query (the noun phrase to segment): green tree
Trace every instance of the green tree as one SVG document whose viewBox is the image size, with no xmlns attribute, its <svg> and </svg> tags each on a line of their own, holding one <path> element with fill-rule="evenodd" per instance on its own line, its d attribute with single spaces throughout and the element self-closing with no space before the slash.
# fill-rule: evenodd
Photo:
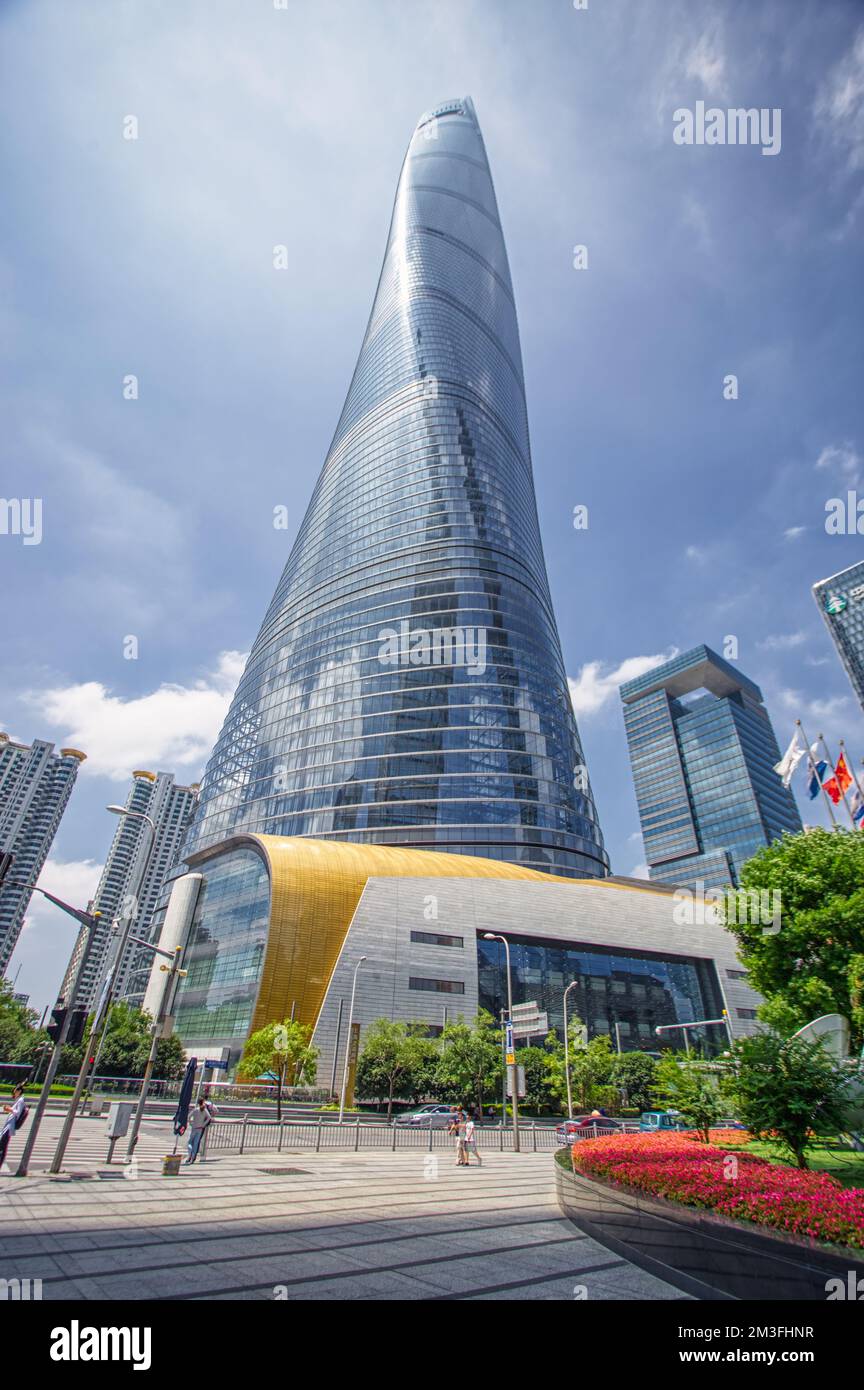
<svg viewBox="0 0 864 1390">
<path fill-rule="evenodd" d="M 386 1099 L 388 1124 L 392 1118 L 393 1100 L 411 1095 L 417 1083 L 412 1069 L 419 1066 L 421 1057 L 420 1040 L 416 1033 L 411 1034 L 407 1023 L 382 1017 L 374 1021 L 364 1036 L 362 1052 L 359 1057 L 355 1082 L 355 1092 L 363 1098 Z"/>
<path fill-rule="evenodd" d="M 569 1053 L 571 1090 L 574 1110 L 580 1112 L 597 1108 L 610 1109 L 618 1103 L 619 1093 L 614 1077 L 615 1055 L 610 1037 L 603 1033 L 587 1041 L 584 1026 L 576 1015 L 569 1020 Z M 567 1101 L 567 1082 L 563 1041 L 559 1041 L 556 1031 L 552 1030 L 547 1037 L 549 1085 L 550 1090 L 564 1109 Z"/>
<path fill-rule="evenodd" d="M 549 1052 L 545 1047 L 534 1045 L 516 1049 L 516 1063 L 524 1068 L 526 1091 L 524 1102 L 525 1108 L 542 1113 L 558 1107 L 557 1098 L 550 1087 Z"/>
<path fill-rule="evenodd" d="M 488 1011 L 480 1011 L 473 1025 L 469 1025 L 461 1018 L 447 1026 L 442 1033 L 440 1057 L 436 1071 L 437 1090 L 446 1098 L 475 1106 L 481 1114 L 484 1101 L 493 1097 L 502 1087 L 502 1053 L 500 1029 Z"/>
<path fill-rule="evenodd" d="M 34 1061 L 34 1049 L 38 1043 L 47 1039 L 47 1033 L 36 1028 L 37 1013 L 15 999 L 12 983 L 5 979 L 0 979 L 0 1061 L 24 1063 Z"/>
<path fill-rule="evenodd" d="M 100 1075 L 139 1078 L 143 1075 L 152 1043 L 151 1025 L 152 1020 L 149 1014 L 121 1002 L 114 1005 L 109 1014 L 99 1066 Z M 183 1046 L 179 1038 L 173 1035 L 159 1040 L 153 1073 L 154 1079 L 178 1079 L 183 1073 L 186 1062 Z M 61 1071 L 77 1072 L 83 1058 L 83 1046 L 64 1050 L 61 1061 Z M 89 1018 L 84 1037 L 89 1037 Z"/>
<path fill-rule="evenodd" d="M 735 1042 L 731 1068 L 722 1084 L 723 1095 L 731 1102 L 737 1115 L 751 1133 L 791 1155 L 800 1169 L 807 1169 L 806 1149 L 812 1132 L 835 1133 L 843 1128 L 850 1103 L 848 1088 L 850 1073 L 837 1067 L 820 1043 L 798 1038 L 786 1038 L 775 1032 L 762 1032 Z"/>
<path fill-rule="evenodd" d="M 862 973 L 860 958 L 864 953 L 864 833 L 816 829 L 799 835 L 786 835 L 761 850 L 742 868 L 742 888 L 750 893 L 775 891 L 780 893 L 780 930 L 767 932 L 762 921 L 731 922 L 727 913 L 728 928 L 739 941 L 739 953 L 751 984 L 766 1000 L 760 1011 L 760 1019 L 774 1030 L 789 1034 L 822 1014 L 838 1011 L 851 1021 L 853 1045 L 857 1051 L 864 1040 L 864 1012 L 861 1007 Z"/>
<path fill-rule="evenodd" d="M 667 1108 L 680 1111 L 686 1123 L 696 1129 L 705 1143 L 709 1142 L 709 1130 L 723 1114 L 723 1102 L 715 1074 L 707 1069 L 705 1063 L 670 1052 L 665 1054 L 657 1065 L 656 1078 L 653 1091 L 656 1100 Z"/>
<path fill-rule="evenodd" d="M 434 1094 L 440 1050 L 438 1039 L 429 1036 L 427 1025 L 420 1023 L 409 1023 L 407 1027 L 406 1052 L 408 1069 L 405 1084 L 408 1096 L 416 1105 Z"/>
<path fill-rule="evenodd" d="M 306 1084 L 313 1085 L 316 1079 L 318 1050 L 310 1044 L 312 1028 L 295 1020 L 288 1019 L 266 1025 L 249 1036 L 237 1070 L 240 1077 L 255 1079 L 262 1074 L 270 1073 L 275 1077 L 277 1088 L 277 1120 L 281 1120 L 282 1093 L 285 1086 Z"/>
<path fill-rule="evenodd" d="M 656 1082 L 657 1064 L 655 1059 L 647 1053 L 636 1051 L 622 1053 L 616 1057 L 613 1069 L 613 1078 L 621 1093 L 622 1103 L 640 1110 L 651 1109 L 653 1102 L 653 1088 Z"/>
</svg>

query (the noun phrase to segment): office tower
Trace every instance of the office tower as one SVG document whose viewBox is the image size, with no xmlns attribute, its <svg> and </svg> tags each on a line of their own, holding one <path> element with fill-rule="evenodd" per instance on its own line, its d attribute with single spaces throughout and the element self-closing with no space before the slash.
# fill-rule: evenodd
<svg viewBox="0 0 864 1390">
<path fill-rule="evenodd" d="M 135 936 L 148 939 L 152 913 L 166 878 L 177 857 L 196 803 L 197 787 L 176 786 L 172 774 L 136 770 L 124 805 L 131 814 L 119 816 L 110 850 L 92 905 L 103 915 L 79 984 L 78 1003 L 93 1008 L 98 1001 L 103 981 L 116 955 L 124 923 L 128 920 Z M 153 961 L 153 954 L 130 942 L 111 980 L 114 998 L 124 998 L 136 1007 L 141 1004 Z M 83 928 L 60 992 L 65 996 L 70 987 L 86 940 Z M 156 829 L 153 838 L 146 817 Z"/>
<path fill-rule="evenodd" d="M 813 585 L 813 594 L 859 702 L 864 709 L 864 560 L 836 574 Z"/>
<path fill-rule="evenodd" d="M 573 714 L 545 568 L 534 495 L 519 335 L 507 257 L 486 152 L 472 103 L 467 99 L 445 103 L 423 117 L 414 131 L 400 176 L 378 289 L 346 401 L 322 472 L 203 779 L 199 809 L 184 854 L 193 853 L 241 831 L 427 848 L 494 858 L 567 876 L 604 876 L 609 869 Z"/>
<path fill-rule="evenodd" d="M 796 803 L 773 770 L 781 754 L 758 686 L 706 646 L 698 646 L 620 687 L 645 851 L 651 880 L 698 888 L 737 886 L 741 867 L 757 850 L 781 836 L 784 831 L 799 832 L 802 826 Z"/>
<path fill-rule="evenodd" d="M 0 889 L 0 974 L 5 972 L 16 944 L 31 896 L 31 891 L 20 883 L 35 885 L 47 857 L 85 754 L 72 748 L 63 748 L 56 754 L 52 743 L 36 740 L 29 746 L 15 742 L 3 732 L 0 736 L 0 853 L 10 853 L 15 857 Z"/>
</svg>

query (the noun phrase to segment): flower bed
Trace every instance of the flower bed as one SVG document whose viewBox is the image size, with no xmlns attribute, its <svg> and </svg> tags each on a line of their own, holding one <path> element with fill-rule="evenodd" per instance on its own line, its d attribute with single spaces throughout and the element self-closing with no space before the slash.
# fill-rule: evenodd
<svg viewBox="0 0 864 1390">
<path fill-rule="evenodd" d="M 783 1167 L 746 1152 L 730 1153 L 715 1144 L 707 1145 L 683 1134 L 639 1134 L 581 1140 L 572 1147 L 573 1166 L 577 1174 L 752 1223 L 799 1236 L 856 1248 L 864 1248 L 864 1189 L 845 1189 L 830 1175 Z M 736 1131 L 736 1142 L 741 1142 L 741 1131 Z"/>
</svg>

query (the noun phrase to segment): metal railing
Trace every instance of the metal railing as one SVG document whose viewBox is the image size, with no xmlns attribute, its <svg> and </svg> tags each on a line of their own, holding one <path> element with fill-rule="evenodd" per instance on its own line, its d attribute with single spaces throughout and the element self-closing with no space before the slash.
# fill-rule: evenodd
<svg viewBox="0 0 864 1390">
<path fill-rule="evenodd" d="M 341 1123 L 321 1117 L 314 1121 L 283 1120 L 279 1122 L 247 1116 L 241 1119 L 216 1118 L 205 1132 L 205 1153 L 265 1151 L 278 1152 L 302 1149 L 317 1152 L 339 1149 L 344 1151 L 377 1150 L 456 1150 L 456 1138 L 445 1129 L 430 1126 L 384 1125 L 355 1119 Z M 530 1122 L 519 1125 L 521 1152 L 552 1152 L 558 1145 L 556 1130 L 552 1126 Z M 512 1125 L 476 1127 L 475 1135 L 479 1151 L 513 1151 Z"/>
</svg>

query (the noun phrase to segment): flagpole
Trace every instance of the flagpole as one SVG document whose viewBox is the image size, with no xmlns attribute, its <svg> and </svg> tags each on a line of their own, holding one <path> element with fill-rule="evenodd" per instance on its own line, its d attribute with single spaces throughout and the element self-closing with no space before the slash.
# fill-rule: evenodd
<svg viewBox="0 0 864 1390">
<path fill-rule="evenodd" d="M 852 777 L 854 785 L 858 793 L 862 803 L 864 803 L 864 792 L 859 781 L 854 766 L 854 762 L 850 762 L 849 758 L 845 757 L 845 748 L 844 741 L 840 740 L 839 746 L 843 757 Z M 860 830 L 864 829 L 864 825 L 855 827 Z M 852 818 L 854 824 L 854 814 Z"/>
<path fill-rule="evenodd" d="M 823 794 L 828 810 L 833 829 L 838 828 L 832 802 L 822 786 L 822 780 L 817 771 L 813 758 L 811 750 L 811 745 L 807 737 L 800 719 L 797 719 L 796 724 L 801 731 L 807 750 L 807 762 L 812 775 L 815 776 L 817 782 Z"/>
<path fill-rule="evenodd" d="M 853 830 L 857 830 L 850 808 L 846 800 L 845 792 L 836 776 L 836 765 L 831 755 L 823 735 L 820 733 L 818 737 L 822 744 L 829 762 L 829 766 L 834 769 L 833 775 L 841 794 L 844 807 L 849 817 L 850 823 Z"/>
</svg>

